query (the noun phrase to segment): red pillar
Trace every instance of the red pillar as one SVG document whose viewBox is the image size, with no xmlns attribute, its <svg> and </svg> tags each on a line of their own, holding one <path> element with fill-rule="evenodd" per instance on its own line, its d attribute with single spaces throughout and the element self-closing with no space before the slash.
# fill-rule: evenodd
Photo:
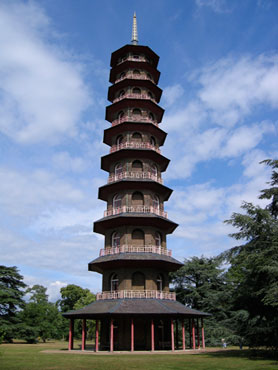
<svg viewBox="0 0 278 370">
<path fill-rule="evenodd" d="M 202 334 L 202 348 L 205 349 L 205 339 L 204 330 L 203 317 L 201 320 Z"/>
<path fill-rule="evenodd" d="M 174 336 L 174 326 L 173 319 L 171 319 L 171 343 L 172 351 L 176 350 L 175 349 Z"/>
<path fill-rule="evenodd" d="M 68 350 L 72 350 L 73 348 L 73 340 L 74 324 L 74 319 L 70 319 L 69 330 L 69 337 Z"/>
<path fill-rule="evenodd" d="M 113 341 L 114 341 L 113 337 L 114 331 L 113 320 L 111 317 L 110 326 L 110 352 L 113 352 L 113 343 L 114 345 Z"/>
<path fill-rule="evenodd" d="M 99 342 L 99 322 L 100 321 L 96 320 L 96 324 L 95 335 L 95 352 L 98 352 Z"/>
<path fill-rule="evenodd" d="M 194 351 L 196 349 L 195 338 L 195 320 L 193 317 L 192 322 L 192 341 Z"/>
<path fill-rule="evenodd" d="M 191 328 L 191 320 L 189 317 L 189 346 L 190 350 L 192 347 L 192 343 Z"/>
<path fill-rule="evenodd" d="M 185 333 L 184 320 L 182 320 L 182 349 L 185 350 Z"/>
<path fill-rule="evenodd" d="M 152 318 L 151 323 L 151 351 L 154 351 L 155 350 L 154 337 L 154 322 Z"/>
<path fill-rule="evenodd" d="M 83 352 L 85 350 L 86 342 L 86 319 L 83 319 L 82 322 L 82 346 L 81 348 Z"/>
<path fill-rule="evenodd" d="M 197 318 L 197 339 L 198 349 L 200 349 L 200 340 L 199 325 L 199 318 Z"/>
<path fill-rule="evenodd" d="M 132 317 L 131 319 L 131 352 L 135 351 L 134 350 L 134 322 Z"/>
</svg>

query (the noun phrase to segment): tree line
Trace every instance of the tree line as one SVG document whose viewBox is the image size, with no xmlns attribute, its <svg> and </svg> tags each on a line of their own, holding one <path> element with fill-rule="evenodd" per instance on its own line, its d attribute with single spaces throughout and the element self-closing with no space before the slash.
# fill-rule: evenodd
<svg viewBox="0 0 278 370">
<path fill-rule="evenodd" d="M 68 321 L 61 314 L 70 310 L 81 308 L 95 301 L 95 295 L 88 290 L 74 284 L 70 284 L 60 289 L 61 298 L 54 303 L 50 302 L 46 293 L 47 288 L 41 285 L 36 285 L 29 287 L 23 282 L 23 277 L 19 272 L 17 267 L 12 267 L 0 266 L 0 343 L 4 341 L 11 342 L 16 338 L 25 340 L 29 343 L 35 343 L 41 340 L 45 342 L 48 339 L 68 339 Z M 81 337 L 81 324 L 80 320 L 76 320 L 75 336 Z M 93 323 L 89 323 L 88 330 L 90 335 L 93 329 Z"/>
<path fill-rule="evenodd" d="M 210 258 L 202 256 L 185 259 L 183 267 L 176 272 L 171 274 L 172 285 L 179 301 L 192 308 L 210 313 L 210 317 L 206 319 L 206 341 L 209 346 L 219 346 L 223 337 L 228 344 L 253 347 L 278 348 L 278 191 L 278 160 L 266 160 L 262 162 L 272 168 L 272 173 L 268 188 L 260 191 L 259 199 L 267 199 L 271 202 L 264 208 L 246 202 L 242 204 L 243 213 L 233 213 L 230 219 L 224 222 L 235 227 L 237 231 L 229 236 L 240 242 L 239 244 L 215 257 Z M 28 287 L 23 283 L 23 278 L 16 267 L 0 266 L 0 340 L 11 341 L 15 338 L 25 339 L 29 343 L 34 343 L 40 338 L 44 341 L 49 338 L 58 339 L 67 339 L 68 333 L 68 321 L 62 317 L 62 313 L 74 309 L 81 308 L 95 300 L 95 295 L 88 290 L 72 284 L 60 289 L 61 297 L 56 303 L 49 302 L 45 287 L 38 285 Z M 91 321 L 88 329 L 89 335 L 93 335 L 95 322 Z M 77 322 L 75 335 L 81 336 L 81 322 Z"/>
</svg>

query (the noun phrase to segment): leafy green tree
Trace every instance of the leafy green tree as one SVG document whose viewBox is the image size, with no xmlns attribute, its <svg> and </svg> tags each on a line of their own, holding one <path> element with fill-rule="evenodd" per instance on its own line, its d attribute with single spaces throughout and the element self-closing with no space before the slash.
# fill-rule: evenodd
<svg viewBox="0 0 278 370">
<path fill-rule="evenodd" d="M 96 300 L 96 296 L 87 289 L 86 288 L 87 292 L 86 295 L 81 297 L 75 304 L 74 307 L 75 310 L 80 309 L 92 303 Z M 93 338 L 95 333 L 95 320 L 88 320 L 87 323 L 87 338 Z M 80 336 L 81 335 L 82 329 L 82 321 L 80 320 L 76 320 L 76 324 L 77 332 Z"/>
<path fill-rule="evenodd" d="M 262 163 L 269 165 L 273 169 L 271 177 L 271 181 L 266 183 L 271 184 L 271 187 L 266 189 L 261 190 L 261 195 L 258 197 L 261 199 L 270 199 L 271 201 L 267 208 L 270 212 L 272 216 L 276 219 L 278 218 L 278 173 L 276 169 L 278 169 L 278 160 L 274 160 L 268 159 L 261 162 Z"/>
<path fill-rule="evenodd" d="M 10 341 L 14 338 L 17 333 L 20 326 L 20 321 L 18 317 L 18 309 L 24 307 L 24 300 L 23 300 L 25 284 L 23 281 L 23 277 L 19 273 L 17 267 L 8 267 L 1 265 L 0 268 L 0 336 L 3 340 Z"/>
<path fill-rule="evenodd" d="M 57 302 L 62 312 L 66 312 L 74 309 L 74 306 L 81 298 L 86 296 L 86 295 L 91 292 L 87 289 L 84 289 L 79 286 L 72 284 L 67 285 L 67 286 L 60 289 L 61 297 L 61 299 Z"/>
<path fill-rule="evenodd" d="M 43 304 L 48 302 L 48 295 L 46 294 L 47 288 L 41 285 L 35 285 L 32 287 L 30 287 L 26 289 L 25 294 L 30 295 L 29 300 L 31 302 L 33 302 L 39 304 Z"/>
<path fill-rule="evenodd" d="M 29 302 L 25 305 L 24 309 L 20 312 L 19 316 L 24 324 L 20 332 L 21 337 L 30 343 L 35 343 L 40 337 L 44 342 L 50 338 L 59 338 L 60 329 L 62 321 L 62 317 L 55 304 L 48 302 L 48 297 L 46 293 L 47 288 L 40 285 L 35 285 L 27 289 L 26 293 L 28 297 L 30 294 Z"/>
<path fill-rule="evenodd" d="M 208 345 L 220 345 L 223 337 L 230 343 L 237 341 L 231 325 L 228 325 L 230 317 L 230 308 L 229 303 L 231 299 L 231 290 L 223 269 L 221 266 L 221 260 L 217 258 L 207 258 L 203 256 L 201 257 L 194 257 L 190 259 L 186 259 L 183 267 L 176 272 L 171 274 L 172 280 L 177 297 L 180 302 L 192 308 L 209 313 L 213 316 L 206 318 L 206 341 Z"/>
<path fill-rule="evenodd" d="M 72 284 L 67 285 L 67 286 L 60 289 L 61 299 L 57 301 L 57 306 L 60 308 L 61 312 L 65 312 L 83 307 L 87 304 L 91 303 L 91 293 L 88 289 L 84 289 L 79 286 Z M 63 337 L 66 338 L 68 337 L 68 329 L 69 323 L 68 319 L 63 318 Z M 78 321 L 75 326 L 75 333 L 79 338 L 81 335 L 81 325 Z"/>
<path fill-rule="evenodd" d="M 278 228 L 277 213 L 278 175 L 276 169 L 278 166 L 278 160 L 267 160 L 263 162 L 273 167 L 271 188 L 262 190 L 260 198 L 270 199 L 271 203 L 264 209 L 249 203 L 243 203 L 242 208 L 245 212 L 243 214 L 239 213 L 233 213 L 231 218 L 225 222 L 237 228 L 239 231 L 230 235 L 237 240 L 245 240 L 246 242 L 229 250 L 222 255 L 231 265 L 228 272 L 229 278 L 234 282 L 233 307 L 234 316 L 233 318 L 237 332 L 241 335 L 249 346 L 264 346 L 278 348 Z"/>
</svg>

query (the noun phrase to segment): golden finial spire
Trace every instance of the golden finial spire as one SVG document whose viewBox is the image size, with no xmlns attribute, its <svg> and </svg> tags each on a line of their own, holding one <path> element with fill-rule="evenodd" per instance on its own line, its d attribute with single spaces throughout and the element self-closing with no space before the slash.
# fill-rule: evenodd
<svg viewBox="0 0 278 370">
<path fill-rule="evenodd" d="M 138 44 L 138 40 L 137 23 L 136 14 L 134 11 L 133 20 L 132 35 L 132 39 L 131 41 L 133 45 L 137 45 Z"/>
</svg>

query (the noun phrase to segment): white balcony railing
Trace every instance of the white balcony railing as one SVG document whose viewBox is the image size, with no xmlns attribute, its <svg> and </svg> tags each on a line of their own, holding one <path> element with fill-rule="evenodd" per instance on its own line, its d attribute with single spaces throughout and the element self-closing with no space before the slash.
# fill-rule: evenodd
<svg viewBox="0 0 278 370">
<path fill-rule="evenodd" d="M 131 245 L 120 245 L 122 246 L 109 248 L 101 249 L 100 252 L 99 256 L 104 256 L 117 254 L 124 253 L 153 253 L 167 256 L 171 257 L 172 255 L 172 251 L 164 248 L 158 247 L 154 245 L 135 246 Z"/>
<path fill-rule="evenodd" d="M 125 79 L 132 79 L 145 80 L 149 80 L 153 82 L 153 80 L 151 76 L 146 75 L 142 73 L 138 74 L 132 73 L 126 73 L 126 74 L 122 76 L 116 80 L 115 79 L 115 83 L 117 83 Z"/>
<path fill-rule="evenodd" d="M 156 125 L 154 126 L 158 126 L 158 125 L 157 121 L 151 119 L 147 117 L 143 117 L 138 115 L 139 116 L 128 116 L 126 115 L 122 117 L 114 120 L 112 122 L 112 126 L 115 126 L 124 122 L 137 122 L 150 123 Z"/>
<path fill-rule="evenodd" d="M 153 290 L 120 290 L 118 291 L 107 292 L 97 293 L 96 296 L 96 300 L 120 299 L 131 299 L 135 298 L 140 299 L 160 299 L 176 301 L 176 294 L 173 292 L 164 292 Z"/>
<path fill-rule="evenodd" d="M 108 179 L 108 183 L 110 183 L 118 181 L 124 179 L 145 179 L 152 180 L 158 182 L 162 184 L 163 182 L 162 178 L 150 172 L 138 172 L 125 171 L 115 174 L 111 174 Z"/>
<path fill-rule="evenodd" d="M 155 151 L 160 154 L 161 152 L 159 148 L 152 144 L 147 142 L 125 142 L 118 145 L 113 145 L 110 149 L 110 153 L 112 153 L 122 149 L 150 149 Z"/>
<path fill-rule="evenodd" d="M 104 211 L 104 217 L 106 217 L 123 213 L 142 213 L 147 214 L 152 213 L 161 216 L 165 218 L 168 218 L 168 213 L 152 206 L 123 206 L 118 208 L 114 208 Z"/>
<path fill-rule="evenodd" d="M 130 93 L 126 93 L 113 100 L 113 103 L 115 103 L 121 100 L 126 98 L 133 99 L 139 99 L 150 100 L 156 103 L 156 100 L 148 95 L 149 94 L 142 94 Z"/>
</svg>

